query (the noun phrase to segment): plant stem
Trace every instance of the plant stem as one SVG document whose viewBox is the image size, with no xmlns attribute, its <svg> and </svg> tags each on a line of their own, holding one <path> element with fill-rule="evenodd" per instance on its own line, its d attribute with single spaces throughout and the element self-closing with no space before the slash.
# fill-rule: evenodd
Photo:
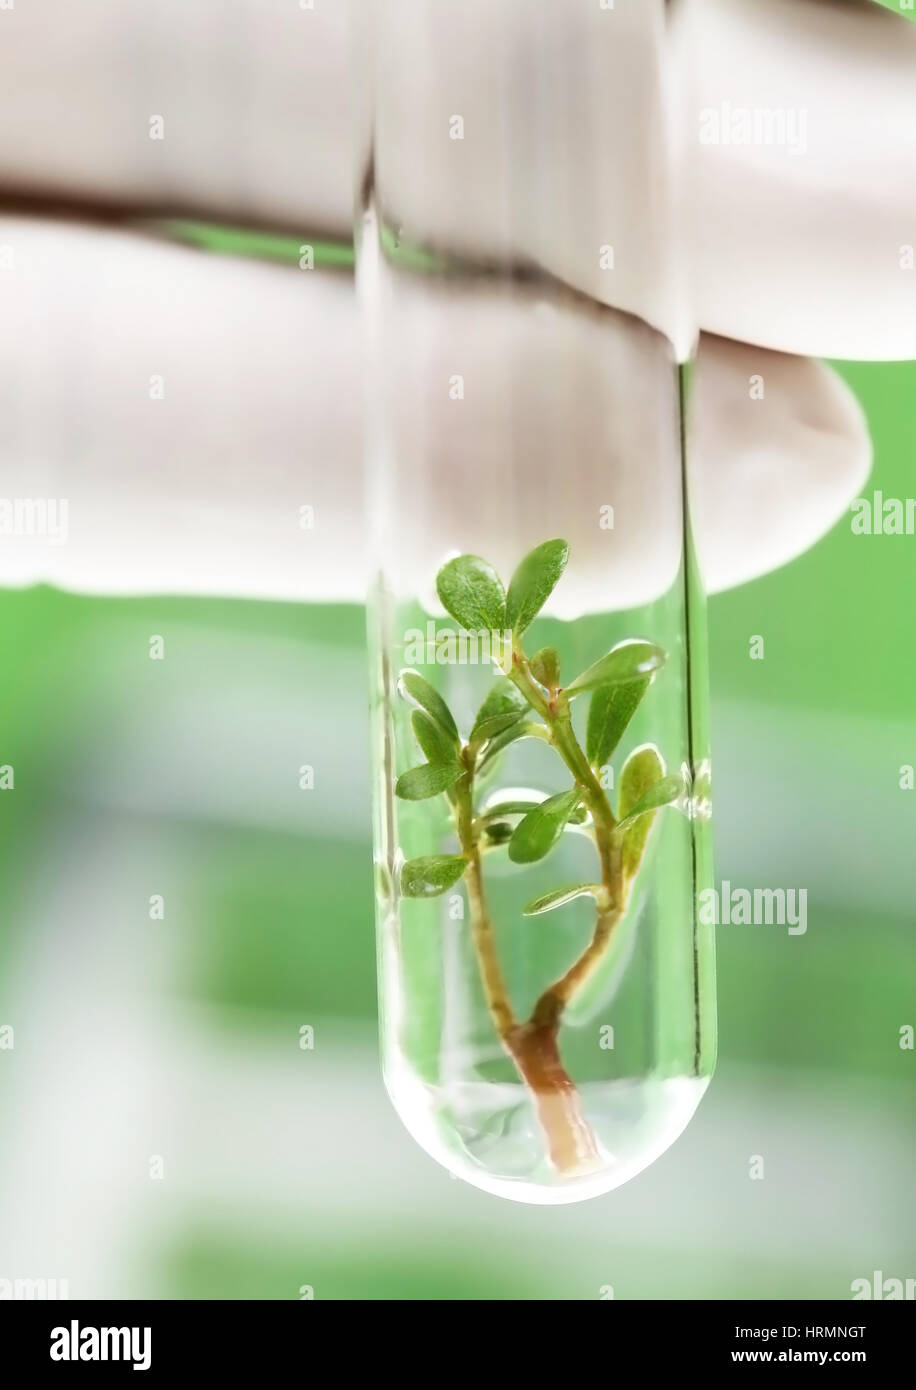
<svg viewBox="0 0 916 1390">
<path fill-rule="evenodd" d="M 531 675 L 525 655 L 517 649 L 510 678 L 545 721 L 554 744 L 582 792 L 583 799 L 591 814 L 605 897 L 599 904 L 592 938 L 586 950 L 562 977 L 551 985 L 538 999 L 532 1017 L 534 1024 L 559 1023 L 563 1010 L 600 961 L 625 907 L 625 888 L 623 879 L 621 846 L 615 834 L 616 822 L 608 800 L 575 735 L 567 705 L 559 691 L 554 698 L 547 698 Z"/>
<path fill-rule="evenodd" d="M 543 1057 L 559 1057 L 557 1037 L 563 1014 L 570 1001 L 591 975 L 605 954 L 625 907 L 625 887 L 623 878 L 621 845 L 615 833 L 616 822 L 608 800 L 575 735 L 568 709 L 560 691 L 547 697 L 532 676 L 524 653 L 516 649 L 510 678 L 543 720 L 550 731 L 551 739 L 582 792 L 582 798 L 591 814 L 604 894 L 598 905 L 592 937 L 587 947 L 566 972 L 543 992 L 536 1002 L 529 1022 L 525 1027 L 537 1041 Z"/>
<path fill-rule="evenodd" d="M 571 1175 L 595 1164 L 599 1157 L 596 1141 L 583 1114 L 577 1089 L 563 1066 L 559 1054 L 556 1024 L 518 1023 L 514 1015 L 496 949 L 495 935 L 486 904 L 478 840 L 473 817 L 473 757 L 465 751 L 466 776 L 456 784 L 455 809 L 459 840 L 468 864 L 465 874 L 470 909 L 472 939 L 487 1005 L 498 1037 L 514 1063 L 524 1084 L 529 1089 L 546 1141 L 549 1158 L 558 1173 Z"/>
<path fill-rule="evenodd" d="M 564 975 L 543 992 L 535 1004 L 531 1020 L 533 1024 L 559 1026 L 564 1010 L 575 994 L 588 979 L 603 957 L 622 914 L 621 910 L 614 908 L 604 912 L 598 911 L 592 937 L 585 950 Z"/>
<path fill-rule="evenodd" d="M 474 829 L 473 812 L 473 774 L 469 766 L 466 774 L 456 785 L 455 806 L 458 835 L 462 851 L 468 862 L 465 878 L 467 883 L 473 940 L 488 1008 L 499 1036 L 504 1040 L 517 1025 L 498 958 L 493 927 L 486 905 L 478 840 Z"/>
<path fill-rule="evenodd" d="M 605 794 L 580 748 L 567 715 L 557 718 L 558 734 L 557 746 L 583 791 L 583 799 L 591 812 L 605 898 L 598 903 L 592 938 L 585 950 L 564 975 L 550 985 L 537 1001 L 532 1016 L 532 1022 L 558 1025 L 565 1008 L 591 975 L 602 959 L 625 908 L 625 890 L 623 878 L 621 845 L 614 833 L 616 824 Z"/>
<path fill-rule="evenodd" d="M 486 1001 L 497 1034 L 531 1094 L 545 1138 L 550 1161 L 558 1172 L 569 1177 L 593 1167 L 600 1158 L 597 1142 L 583 1111 L 577 1088 L 562 1063 L 557 1035 L 565 1008 L 602 959 L 625 906 L 620 843 L 615 835 L 616 822 L 607 798 L 576 737 L 566 702 L 559 693 L 548 698 L 532 676 L 523 651 L 516 649 L 509 677 L 546 724 L 548 735 L 573 776 L 592 818 L 603 890 L 590 943 L 572 966 L 537 999 L 530 1019 L 522 1024 L 516 1020 L 498 957 L 493 926 L 486 904 L 478 836 L 473 807 L 473 783 L 478 749 L 465 748 L 462 755 L 466 772 L 454 789 L 454 806 L 458 836 L 468 866 L 465 873 L 468 890 L 472 938 Z"/>
<path fill-rule="evenodd" d="M 532 1021 L 516 1027 L 504 1042 L 522 1078 L 532 1095 L 539 1121 L 545 1137 L 549 1158 L 556 1171 L 565 1176 L 573 1176 L 596 1166 L 600 1157 L 596 1139 L 583 1112 L 579 1094 L 560 1057 L 556 1024 L 539 1025 Z"/>
</svg>

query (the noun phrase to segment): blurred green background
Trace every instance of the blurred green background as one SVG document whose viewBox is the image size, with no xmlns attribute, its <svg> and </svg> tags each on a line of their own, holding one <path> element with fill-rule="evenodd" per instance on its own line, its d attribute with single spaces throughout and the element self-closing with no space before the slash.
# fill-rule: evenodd
<svg viewBox="0 0 916 1390">
<path fill-rule="evenodd" d="M 912 0 L 877 0 L 877 2 L 886 8 L 903 17 L 912 21 L 916 18 L 916 12 L 913 7 Z"/>
<path fill-rule="evenodd" d="M 776 926 L 719 928 L 720 1066 L 688 1133 L 650 1171 L 617 1192 L 577 1208 L 537 1209 L 502 1203 L 449 1178 L 408 1139 L 384 1096 L 378 1068 L 370 861 L 363 614 L 358 608 L 175 599 L 86 599 L 42 587 L 0 594 L 0 762 L 15 765 L 16 790 L 0 793 L 0 1024 L 15 1025 L 15 1051 L 0 1051 L 0 1276 L 67 1277 L 72 1297 L 206 1297 L 400 1299 L 598 1298 L 608 1284 L 617 1298 L 848 1297 L 853 1278 L 916 1273 L 914 1053 L 899 1048 L 899 1027 L 915 1021 L 916 793 L 899 788 L 899 767 L 916 762 L 912 604 L 916 539 L 852 535 L 847 515 L 813 551 L 774 574 L 710 601 L 717 875 L 737 885 L 808 887 L 808 933 L 792 937 Z M 839 365 L 869 415 L 877 462 L 867 489 L 905 498 L 916 448 L 916 365 Z M 149 660 L 150 635 L 165 636 L 166 660 Z M 765 636 L 765 660 L 749 660 L 749 638 Z M 299 790 L 299 767 L 315 766 L 315 788 Z M 152 894 L 165 896 L 164 920 L 150 920 Z M 764 1180 L 750 1179 L 752 1155 L 764 1157 Z M 314 1028 L 314 1049 L 299 1047 L 302 1026 Z"/>
</svg>

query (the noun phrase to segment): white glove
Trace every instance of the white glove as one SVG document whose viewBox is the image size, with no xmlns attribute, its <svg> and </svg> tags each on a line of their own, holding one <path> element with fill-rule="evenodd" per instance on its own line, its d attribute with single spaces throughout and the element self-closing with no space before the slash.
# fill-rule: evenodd
<svg viewBox="0 0 916 1390">
<path fill-rule="evenodd" d="M 640 190 L 646 165 L 607 142 L 607 181 L 565 167 L 562 130 L 544 155 L 543 178 L 562 177 L 570 193 L 554 232 L 543 208 L 513 250 L 564 282 L 679 336 L 692 317 L 713 335 L 701 339 L 691 455 L 695 514 L 707 583 L 714 589 L 743 581 L 799 554 L 834 522 L 863 482 L 871 454 L 860 410 L 835 375 L 793 352 L 860 358 L 916 357 L 916 272 L 901 270 L 900 247 L 914 234 L 916 30 L 874 7 L 777 0 L 691 0 L 675 33 L 684 61 L 683 164 L 692 306 L 637 270 L 652 262 L 639 238 L 655 224 L 632 199 L 613 236 L 619 273 L 598 279 L 596 249 L 625 189 Z M 0 584 L 48 581 L 87 591 L 205 593 L 293 599 L 362 598 L 366 576 L 361 531 L 359 330 L 351 281 L 343 274 L 281 268 L 201 255 L 127 233 L 13 215 L 0 220 L 0 472 L 3 497 L 67 497 L 69 538 L 0 536 Z M 356 91 L 340 0 L 317 0 L 314 12 L 281 0 L 241 0 L 234 6 L 166 0 L 128 10 L 111 0 L 50 1 L 4 14 L 0 70 L 6 136 L 0 156 L 0 188 L 88 204 L 300 228 L 303 243 L 323 232 L 345 236 L 364 143 L 347 94 Z M 496 17 L 481 0 L 451 8 L 464 21 L 446 57 L 466 84 L 459 97 L 444 91 L 444 108 L 461 110 L 468 132 L 482 131 L 494 150 L 491 193 L 504 177 L 492 131 L 492 67 L 508 43 L 524 44 L 526 6 L 505 0 Z M 806 110 L 806 150 L 700 143 L 700 113 L 723 104 Z M 649 0 L 618 0 L 614 11 L 551 6 L 566 26 L 632 25 L 629 41 L 596 49 L 610 64 L 627 51 L 632 67 L 606 75 L 630 82 L 636 103 L 656 57 Z M 392 125 L 384 189 L 403 194 L 398 215 L 435 241 L 437 196 L 418 197 L 410 169 L 429 166 L 426 128 Z M 493 297 L 494 342 L 529 343 L 531 438 L 538 437 L 538 360 L 525 303 L 502 305 Z M 606 314 L 606 341 L 620 340 L 619 371 L 608 375 L 621 403 L 600 422 L 634 430 L 640 417 L 628 409 L 624 317 Z M 507 227 L 486 225 L 491 196 L 466 206 L 466 250 L 506 245 Z M 588 353 L 594 324 L 570 310 L 564 329 L 565 366 Z M 400 68 L 404 112 L 429 99 L 421 65 Z M 556 465 L 546 439 L 528 461 L 533 486 Z M 627 481 L 608 476 L 605 446 L 591 473 L 605 489 Z M 577 260 L 567 229 L 580 227 L 589 254 Z M 765 400 L 750 399 L 749 376 L 765 378 Z M 150 118 L 164 117 L 165 139 L 149 140 Z M 484 352 L 468 369 L 485 379 L 490 365 Z M 637 151 L 652 131 L 634 119 Z M 303 530 L 301 508 L 314 508 L 314 527 Z M 164 397 L 151 399 L 151 379 L 163 378 Z M 632 61 L 642 35 L 646 68 Z M 477 146 L 476 178 L 488 168 Z"/>
</svg>

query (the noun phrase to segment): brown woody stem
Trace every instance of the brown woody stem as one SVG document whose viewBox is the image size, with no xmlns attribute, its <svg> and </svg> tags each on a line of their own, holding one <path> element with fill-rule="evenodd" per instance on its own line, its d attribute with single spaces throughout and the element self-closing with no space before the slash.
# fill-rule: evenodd
<svg viewBox="0 0 916 1390">
<path fill-rule="evenodd" d="M 467 773 L 456 786 L 455 805 L 458 835 L 463 853 L 469 864 L 465 872 L 470 909 L 472 937 L 487 1005 L 498 1035 L 504 1041 L 517 1026 L 496 949 L 495 935 L 486 904 L 483 882 L 479 846 L 473 825 L 472 768 L 471 760 L 465 755 Z"/>
<path fill-rule="evenodd" d="M 546 1142 L 549 1160 L 558 1173 L 571 1176 L 594 1167 L 600 1156 L 595 1137 L 583 1113 L 579 1093 L 563 1065 L 559 1054 L 558 1021 L 540 1025 L 533 1021 L 517 1026 L 503 1041 L 531 1095 Z"/>
<path fill-rule="evenodd" d="M 600 1157 L 597 1141 L 583 1113 L 580 1096 L 560 1057 L 558 1035 L 564 1009 L 601 960 L 623 911 L 624 895 L 620 848 L 614 835 L 615 821 L 608 801 L 575 736 L 565 702 L 558 708 L 557 703 L 545 697 L 531 676 L 523 655 L 517 653 L 510 677 L 544 720 L 554 743 L 573 775 L 592 817 L 601 866 L 603 892 L 591 941 L 577 961 L 538 998 L 530 1020 L 519 1025 L 514 1016 L 496 950 L 495 936 L 486 905 L 479 849 L 473 818 L 473 756 L 465 749 L 466 777 L 456 786 L 455 805 L 459 839 L 469 866 L 466 871 L 473 940 L 485 996 L 497 1034 L 530 1092 L 546 1142 L 549 1159 L 557 1172 L 568 1177 L 595 1167 Z"/>
</svg>

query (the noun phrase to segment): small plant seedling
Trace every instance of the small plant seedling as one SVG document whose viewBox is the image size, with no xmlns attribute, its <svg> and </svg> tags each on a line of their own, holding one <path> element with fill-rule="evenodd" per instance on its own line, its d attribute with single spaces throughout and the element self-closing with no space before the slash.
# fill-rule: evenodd
<svg viewBox="0 0 916 1390">
<path fill-rule="evenodd" d="M 563 686 L 558 652 L 548 647 L 527 656 L 522 638 L 562 577 L 570 552 L 565 540 L 546 540 L 522 559 L 506 590 L 494 569 L 482 558 L 464 554 L 441 567 L 435 584 L 442 605 L 462 628 L 512 631 L 511 667 L 494 681 L 464 740 L 442 695 L 415 670 L 401 673 L 400 689 L 415 706 L 411 719 L 414 735 L 426 761 L 398 777 L 395 794 L 409 801 L 447 796 L 460 852 L 427 856 L 404 863 L 399 885 L 403 896 L 426 899 L 445 892 L 463 880 L 468 898 L 470 930 L 489 1013 L 498 1036 L 533 1098 L 553 1168 L 566 1177 L 589 1169 L 600 1159 L 595 1138 L 583 1114 L 579 1095 L 560 1058 L 559 1033 L 565 1009 L 598 966 L 626 909 L 656 814 L 683 795 L 682 778 L 667 774 L 659 752 L 649 744 L 632 752 L 620 772 L 616 812 L 599 779 L 599 770 L 610 760 L 666 655 L 660 647 L 643 639 L 622 642 Z M 595 919 L 590 942 L 568 969 L 541 992 L 527 1021 L 516 1018 L 500 963 L 485 891 L 483 853 L 504 849 L 512 863 L 523 867 L 546 858 L 572 824 L 592 837 L 598 861 L 594 881 L 560 886 L 526 904 L 525 916 L 541 916 L 585 895 L 595 900 Z M 489 797 L 486 810 L 478 809 L 478 779 L 510 744 L 528 736 L 542 739 L 554 748 L 572 778 L 569 789 L 543 800 Z M 571 705 L 577 699 L 589 700 L 584 749 L 573 728 Z"/>
</svg>

